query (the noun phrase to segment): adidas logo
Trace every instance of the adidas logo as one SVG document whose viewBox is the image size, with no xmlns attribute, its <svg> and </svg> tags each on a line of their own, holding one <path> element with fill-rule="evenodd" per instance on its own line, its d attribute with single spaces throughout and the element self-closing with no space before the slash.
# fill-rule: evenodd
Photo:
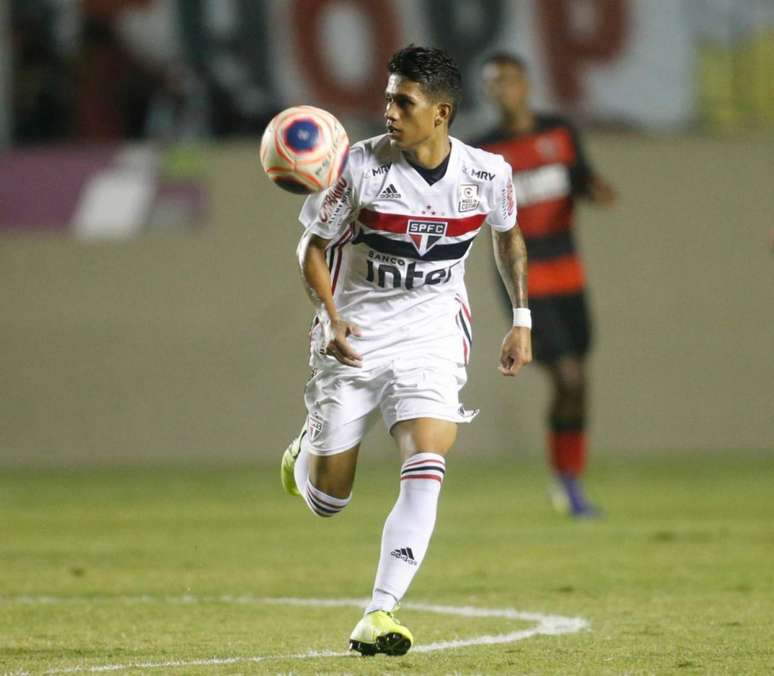
<svg viewBox="0 0 774 676">
<path fill-rule="evenodd" d="M 418 565 L 417 561 L 414 558 L 412 550 L 409 546 L 405 548 L 394 549 L 390 555 L 414 566 Z"/>
<path fill-rule="evenodd" d="M 379 199 L 401 199 L 402 196 L 397 190 L 393 184 L 389 184 L 378 196 Z"/>
</svg>

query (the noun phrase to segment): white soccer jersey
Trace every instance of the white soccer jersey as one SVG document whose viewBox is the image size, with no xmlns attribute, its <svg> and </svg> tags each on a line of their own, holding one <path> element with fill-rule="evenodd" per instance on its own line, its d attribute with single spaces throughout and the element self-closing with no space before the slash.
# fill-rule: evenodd
<svg viewBox="0 0 774 676">
<path fill-rule="evenodd" d="M 363 368 L 372 367 L 401 355 L 442 359 L 467 364 L 471 341 L 471 319 L 464 280 L 465 261 L 476 236 L 485 222 L 500 232 L 511 229 L 517 222 L 511 168 L 502 157 L 466 145 L 451 137 L 451 151 L 445 176 L 431 186 L 407 161 L 402 152 L 384 134 L 352 145 L 347 166 L 338 182 L 326 191 L 307 197 L 299 218 L 306 230 L 331 241 L 327 251 L 335 304 L 343 318 L 361 327 L 363 337 L 350 337 L 351 344 L 364 358 Z M 321 332 L 318 321 L 312 331 L 312 367 L 321 367 L 333 359 L 321 353 Z"/>
</svg>

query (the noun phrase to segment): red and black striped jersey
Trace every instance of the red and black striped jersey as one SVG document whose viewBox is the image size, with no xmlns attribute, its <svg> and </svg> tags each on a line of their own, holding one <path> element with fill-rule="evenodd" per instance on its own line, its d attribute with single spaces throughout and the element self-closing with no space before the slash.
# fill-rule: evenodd
<svg viewBox="0 0 774 676">
<path fill-rule="evenodd" d="M 534 131 L 516 136 L 502 130 L 494 130 L 474 144 L 494 153 L 502 155 L 512 168 L 514 185 L 519 210 L 518 221 L 526 242 L 529 258 L 529 296 L 533 297 L 577 293 L 584 289 L 584 273 L 576 248 L 573 234 L 575 197 L 588 193 L 592 170 L 583 151 L 578 135 L 569 123 L 557 116 L 536 115 Z"/>
</svg>

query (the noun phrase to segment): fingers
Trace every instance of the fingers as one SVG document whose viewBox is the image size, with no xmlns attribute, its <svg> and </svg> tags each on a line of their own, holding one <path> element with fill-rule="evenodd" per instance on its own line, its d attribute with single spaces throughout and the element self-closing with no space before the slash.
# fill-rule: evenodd
<svg viewBox="0 0 774 676">
<path fill-rule="evenodd" d="M 357 325 L 353 324 L 348 324 L 348 333 L 354 335 L 358 337 L 362 337 L 362 332 L 361 330 Z"/>
<path fill-rule="evenodd" d="M 498 369 L 502 375 L 510 377 L 516 376 L 519 373 L 523 366 L 531 362 L 531 355 L 529 351 L 525 352 L 516 352 L 516 354 L 512 354 L 504 350 L 501 354 L 500 363 Z"/>
<path fill-rule="evenodd" d="M 499 365 L 498 364 L 498 369 L 502 375 L 509 377 L 513 377 L 517 375 L 523 366 L 523 362 L 515 360 L 509 358 L 509 359 Z"/>
<path fill-rule="evenodd" d="M 333 340 L 329 345 L 326 351 L 338 361 L 345 365 L 357 368 L 362 367 L 362 356 L 358 353 L 344 340 Z"/>
</svg>

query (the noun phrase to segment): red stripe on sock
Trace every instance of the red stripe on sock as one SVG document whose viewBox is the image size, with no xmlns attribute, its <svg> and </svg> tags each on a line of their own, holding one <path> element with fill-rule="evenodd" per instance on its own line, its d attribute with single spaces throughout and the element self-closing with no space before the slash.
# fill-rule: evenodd
<svg viewBox="0 0 774 676">
<path fill-rule="evenodd" d="M 548 445 L 552 466 L 557 472 L 574 476 L 580 476 L 585 469 L 587 453 L 586 433 L 582 430 L 573 431 L 550 432 L 548 436 Z"/>
<path fill-rule="evenodd" d="M 409 475 L 401 477 L 401 481 L 405 480 L 418 479 L 433 479 L 437 481 L 442 482 L 442 478 L 436 475 L 428 474 L 418 474 L 414 475 Z"/>
</svg>

